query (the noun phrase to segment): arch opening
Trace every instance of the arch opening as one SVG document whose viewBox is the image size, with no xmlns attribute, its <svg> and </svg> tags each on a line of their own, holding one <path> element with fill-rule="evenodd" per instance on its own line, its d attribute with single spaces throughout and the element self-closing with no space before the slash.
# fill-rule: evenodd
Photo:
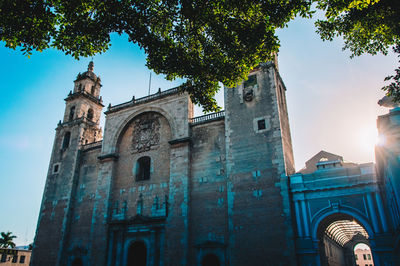
<svg viewBox="0 0 400 266">
<path fill-rule="evenodd" d="M 201 262 L 201 266 L 220 266 L 220 262 L 218 258 L 215 254 L 207 254 L 207 255 L 203 257 Z"/>
<path fill-rule="evenodd" d="M 319 252 L 321 261 L 321 265 L 326 266 L 337 265 L 344 266 L 351 265 L 374 265 L 373 263 L 371 250 L 369 248 L 369 254 L 364 250 L 360 254 L 364 254 L 367 259 L 364 264 L 363 260 L 360 264 L 360 257 L 355 251 L 356 246 L 361 244 L 368 247 L 369 247 L 369 236 L 367 231 L 363 225 L 353 217 L 351 215 L 343 214 L 335 214 L 325 218 L 318 226 Z M 361 255 L 361 259 L 365 257 Z"/>
<path fill-rule="evenodd" d="M 127 266 L 146 266 L 147 258 L 147 251 L 145 243 L 141 241 L 136 241 L 129 246 L 127 260 Z"/>
<path fill-rule="evenodd" d="M 62 149 L 67 149 L 69 147 L 71 134 L 69 131 L 65 133 L 63 140 Z"/>
<path fill-rule="evenodd" d="M 72 121 L 74 119 L 75 111 L 75 106 L 72 106 L 70 109 L 69 115 L 69 119 L 67 120 Z"/>
<path fill-rule="evenodd" d="M 89 108 L 88 110 L 87 117 L 89 120 L 93 120 L 94 114 L 93 109 Z"/>
</svg>

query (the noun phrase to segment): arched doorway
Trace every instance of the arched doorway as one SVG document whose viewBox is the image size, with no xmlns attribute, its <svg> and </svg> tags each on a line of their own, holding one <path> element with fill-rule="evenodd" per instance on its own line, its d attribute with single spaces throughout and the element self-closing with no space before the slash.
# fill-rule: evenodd
<svg viewBox="0 0 400 266">
<path fill-rule="evenodd" d="M 357 244 L 363 243 L 369 247 L 369 236 L 366 230 L 362 224 L 350 215 L 341 213 L 330 215 L 319 223 L 317 235 L 319 242 L 319 253 L 321 264 L 323 266 L 346 266 L 361 265 L 356 262 L 355 250 L 354 249 Z M 362 265 L 373 265 L 372 257 L 372 253 L 370 253 L 371 258 L 370 263 Z"/>
<path fill-rule="evenodd" d="M 220 266 L 220 262 L 217 256 L 213 254 L 206 254 L 208 255 L 204 256 L 201 262 L 201 266 Z"/>
<path fill-rule="evenodd" d="M 71 266 L 83 266 L 83 263 L 81 259 L 79 258 L 75 258 L 72 262 Z"/>
<path fill-rule="evenodd" d="M 146 266 L 147 256 L 147 251 L 145 243 L 141 241 L 137 241 L 132 243 L 129 247 L 128 251 L 127 266 Z"/>
</svg>

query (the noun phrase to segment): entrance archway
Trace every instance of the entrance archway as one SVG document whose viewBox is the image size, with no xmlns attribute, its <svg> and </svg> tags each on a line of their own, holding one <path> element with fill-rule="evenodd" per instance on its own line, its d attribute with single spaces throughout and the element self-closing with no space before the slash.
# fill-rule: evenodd
<svg viewBox="0 0 400 266">
<path fill-rule="evenodd" d="M 362 243 L 369 247 L 369 236 L 363 225 L 353 217 L 347 214 L 339 213 L 327 217 L 321 221 L 318 227 L 317 235 L 319 242 L 319 254 L 322 266 L 347 266 L 360 264 L 356 262 L 355 250 L 354 249 L 356 245 Z M 372 253 L 370 253 L 371 259 L 367 265 L 373 264 L 372 257 Z"/>
<path fill-rule="evenodd" d="M 147 251 L 145 243 L 141 241 L 136 241 L 130 245 L 128 251 L 127 266 L 146 266 L 147 256 Z"/>
<path fill-rule="evenodd" d="M 217 256 L 213 254 L 206 254 L 208 255 L 204 256 L 201 262 L 201 266 L 220 266 L 220 262 Z"/>
</svg>

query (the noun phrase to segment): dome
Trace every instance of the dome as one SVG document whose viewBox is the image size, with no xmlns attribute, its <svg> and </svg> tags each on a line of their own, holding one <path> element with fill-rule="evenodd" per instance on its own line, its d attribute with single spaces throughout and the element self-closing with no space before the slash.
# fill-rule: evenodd
<svg viewBox="0 0 400 266">
<path fill-rule="evenodd" d="M 93 61 L 90 61 L 87 71 L 82 73 L 78 73 L 77 77 L 75 81 L 78 81 L 83 79 L 88 78 L 94 81 L 95 82 L 100 81 L 100 78 L 93 72 L 94 68 L 94 64 Z"/>
</svg>

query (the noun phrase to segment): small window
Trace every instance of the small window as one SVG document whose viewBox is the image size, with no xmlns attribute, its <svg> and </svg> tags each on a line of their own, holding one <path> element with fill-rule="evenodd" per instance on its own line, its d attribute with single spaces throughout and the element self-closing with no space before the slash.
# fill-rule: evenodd
<svg viewBox="0 0 400 266">
<path fill-rule="evenodd" d="M 20 263 L 25 263 L 25 255 L 21 255 L 20 258 L 19 264 Z"/>
<path fill-rule="evenodd" d="M 88 109 L 88 112 L 87 117 L 89 120 L 93 120 L 93 109 L 89 108 L 91 109 Z"/>
<path fill-rule="evenodd" d="M 6 254 L 2 254 L 1 258 L 1 262 L 6 262 L 7 259 L 7 255 Z"/>
<path fill-rule="evenodd" d="M 136 164 L 136 181 L 147 180 L 151 179 L 150 178 L 150 175 L 151 161 L 150 157 L 146 156 L 139 158 Z"/>
<path fill-rule="evenodd" d="M 358 257 L 356 253 L 355 256 L 355 260 L 358 260 Z"/>
<path fill-rule="evenodd" d="M 53 165 L 53 174 L 57 174 L 59 171 L 59 167 L 60 165 L 61 164 L 57 163 Z"/>
<path fill-rule="evenodd" d="M 368 260 L 371 260 L 371 255 L 369 254 L 367 254 Z"/>
<path fill-rule="evenodd" d="M 12 263 L 17 263 L 18 261 L 18 255 L 14 255 L 12 261 Z"/>
<path fill-rule="evenodd" d="M 262 130 L 266 129 L 265 119 L 262 119 L 257 121 L 258 129 L 258 130 Z"/>
<path fill-rule="evenodd" d="M 363 254 L 363 255 L 364 260 L 368 259 L 366 258 L 366 254 Z M 367 264 L 366 266 L 368 266 Z"/>
<path fill-rule="evenodd" d="M 76 106 L 72 106 L 70 109 L 69 117 L 69 121 L 73 120 L 74 119 L 75 107 Z"/>
<path fill-rule="evenodd" d="M 64 136 L 62 147 L 62 149 L 65 149 L 69 147 L 70 142 L 70 138 L 71 134 L 70 132 L 66 132 Z"/>
<path fill-rule="evenodd" d="M 91 94 L 94 95 L 95 91 L 95 86 L 92 86 L 91 89 Z"/>
</svg>

